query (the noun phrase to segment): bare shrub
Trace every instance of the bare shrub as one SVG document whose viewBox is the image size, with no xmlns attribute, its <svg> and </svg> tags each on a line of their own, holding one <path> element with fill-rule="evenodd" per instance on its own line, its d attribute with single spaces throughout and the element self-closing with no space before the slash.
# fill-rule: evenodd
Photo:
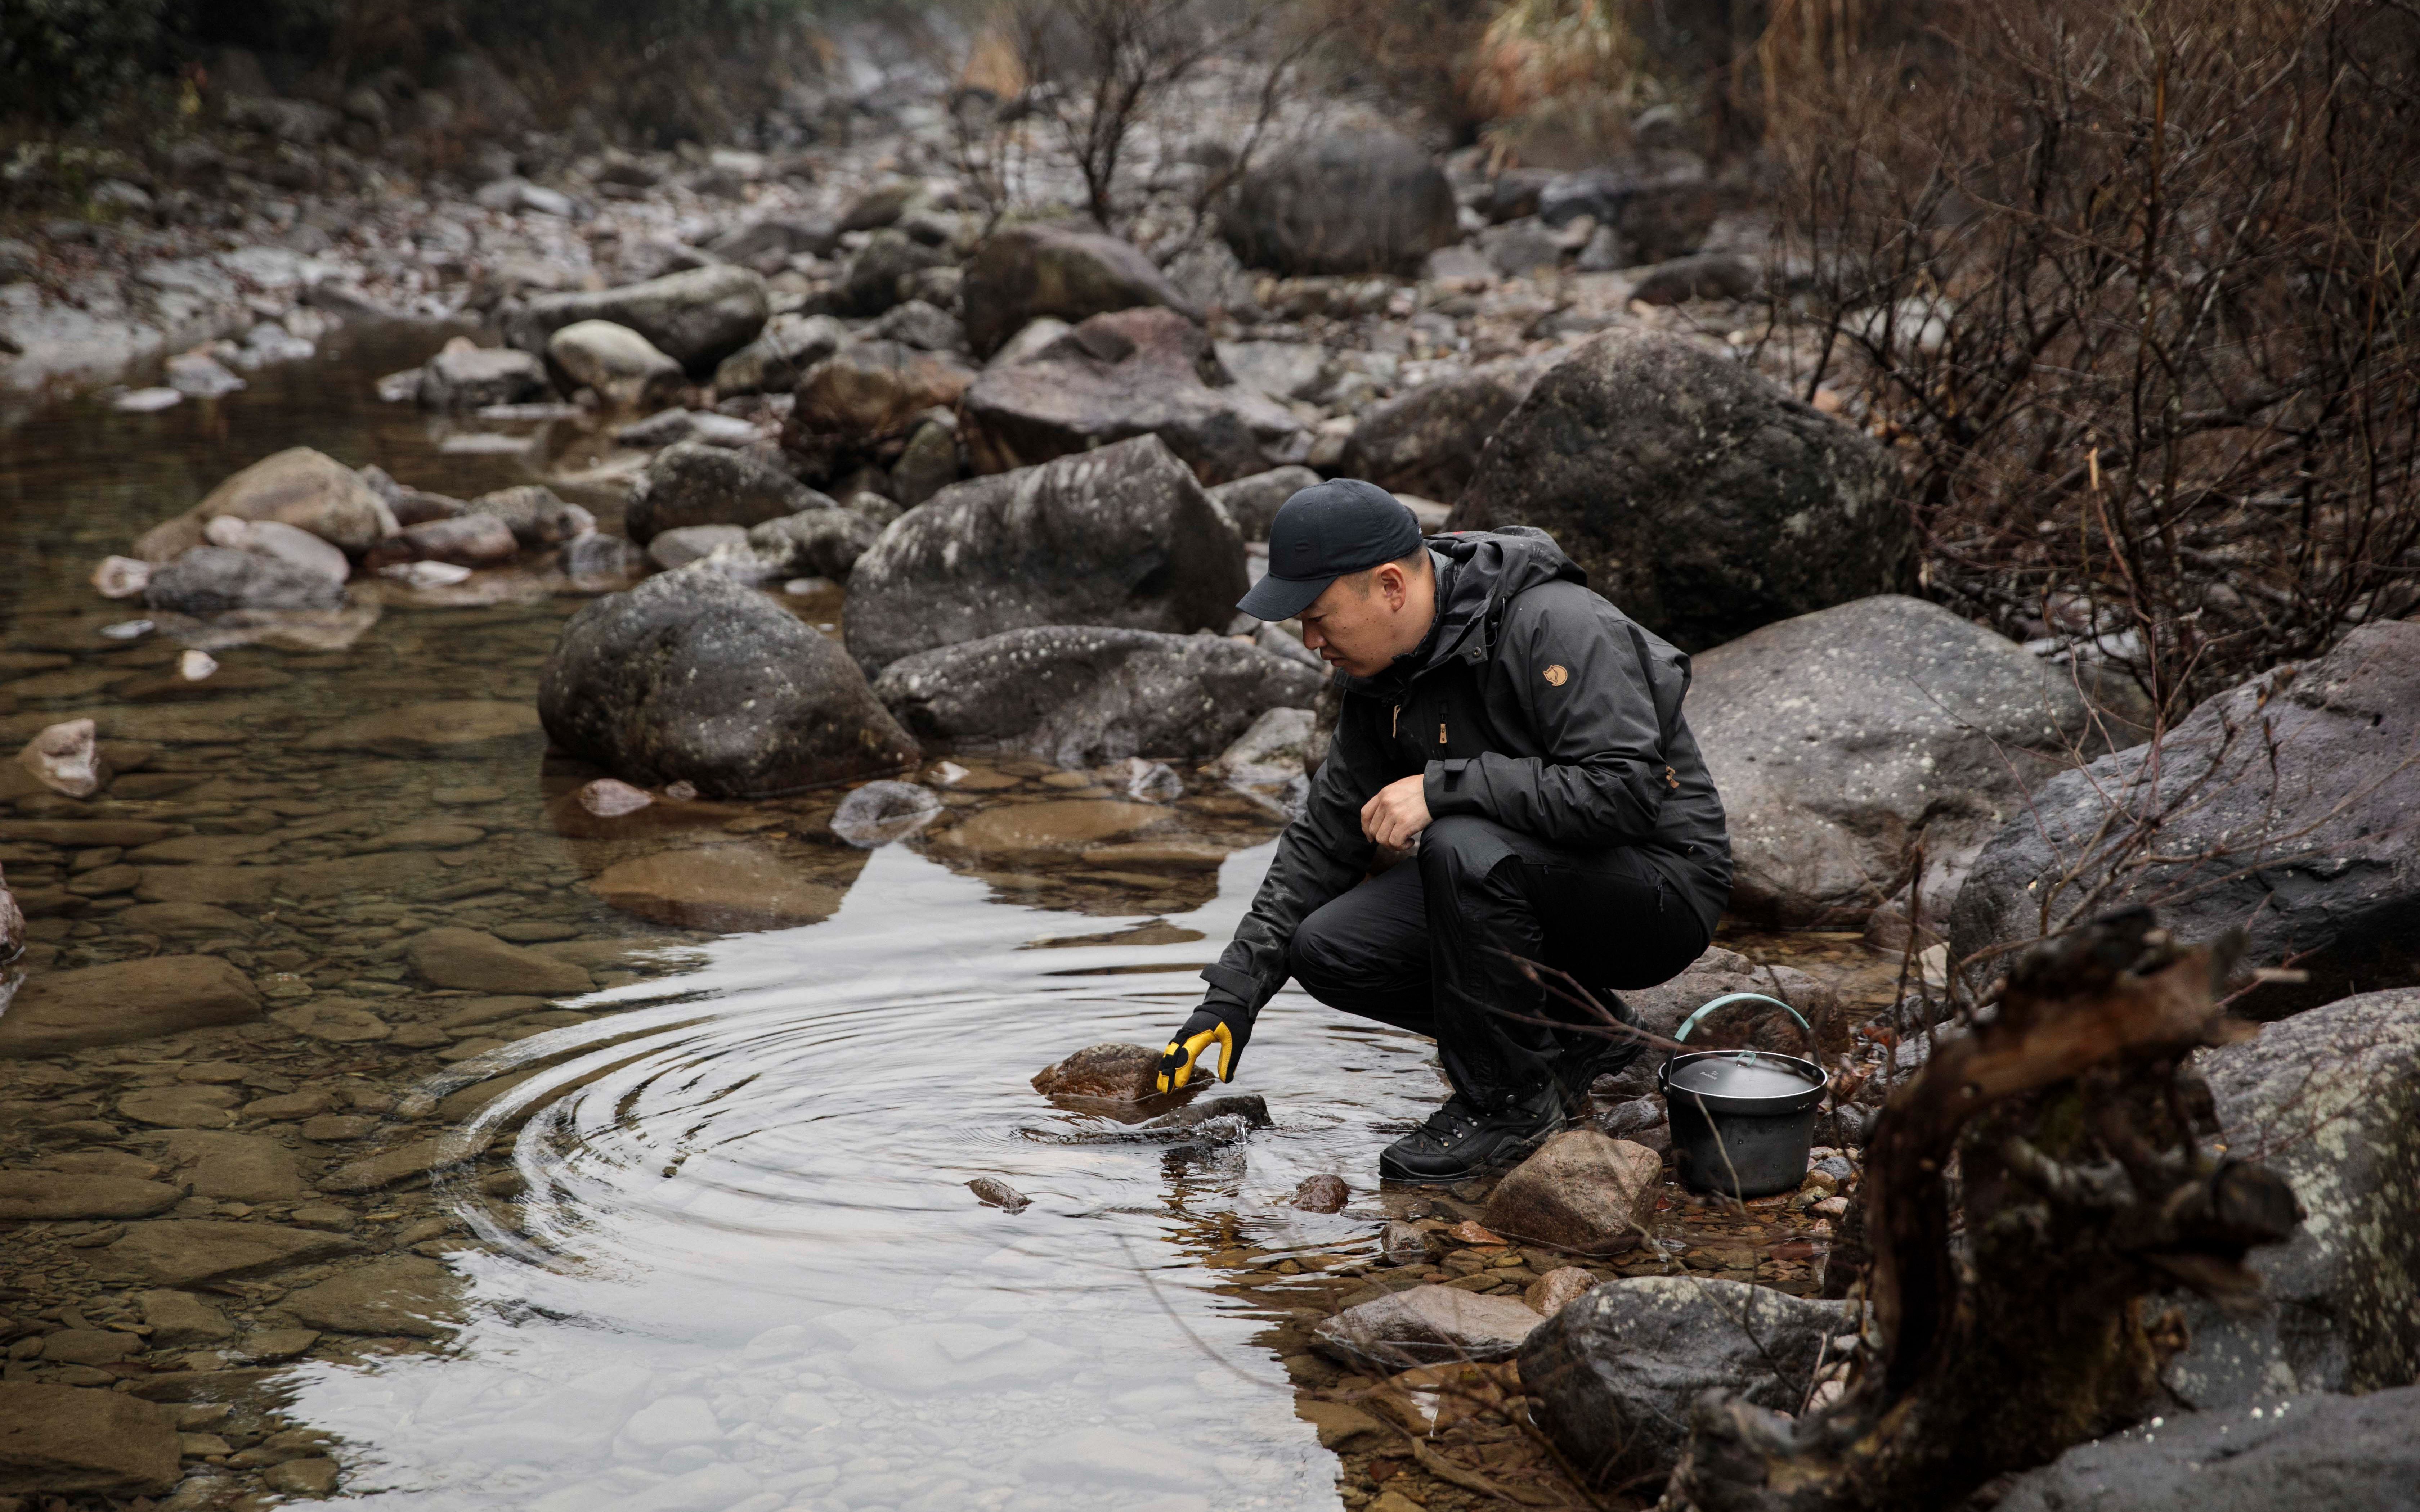
<svg viewBox="0 0 2420 1512">
<path fill-rule="evenodd" d="M 2024 640 L 2054 637 L 2133 677 L 2165 724 L 2212 692 L 2276 662 L 2319 654 L 2354 623 L 2411 613 L 2420 588 L 2420 13 L 2388 0 L 2168 0 L 2132 8 L 2052 0 L 1931 8 L 1778 6 L 1762 57 L 1771 144 L 1789 172 L 1778 278 L 1801 301 L 1776 320 L 1809 394 L 1829 382 L 1901 446 L 1933 596 Z"/>
</svg>

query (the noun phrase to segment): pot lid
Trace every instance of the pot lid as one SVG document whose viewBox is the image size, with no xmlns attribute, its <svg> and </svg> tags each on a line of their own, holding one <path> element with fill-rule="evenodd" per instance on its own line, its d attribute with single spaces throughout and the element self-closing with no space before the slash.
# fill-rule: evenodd
<svg viewBox="0 0 2420 1512">
<path fill-rule="evenodd" d="M 1766 1052 L 1744 1051 L 1706 1053 L 1679 1061 L 1670 1068 L 1666 1080 L 1673 1090 L 1709 1096 L 1752 1099 L 1785 1099 L 1802 1096 L 1821 1084 L 1820 1072 L 1805 1061 Z"/>
</svg>

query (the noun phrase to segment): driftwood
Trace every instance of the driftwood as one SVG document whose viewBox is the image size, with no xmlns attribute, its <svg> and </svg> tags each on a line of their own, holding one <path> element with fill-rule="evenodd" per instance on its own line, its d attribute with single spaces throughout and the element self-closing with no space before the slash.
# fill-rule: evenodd
<svg viewBox="0 0 2420 1512">
<path fill-rule="evenodd" d="M 2104 920 L 2036 950 L 2010 974 L 1994 1015 L 1971 1034 L 1945 1041 L 1920 1074 L 1893 1093 L 1869 1148 L 1862 1197 L 1870 1267 L 1864 1281 L 1881 1340 L 1836 1403 L 1795 1419 L 1710 1393 L 1693 1408 L 1692 1438 L 1665 1492 L 1665 1512 L 1838 1512 L 1947 1507 L 1997 1473 L 2044 1463 L 2071 1445 L 2141 1419 L 2153 1400 L 2160 1363 L 2184 1342 L 2179 1319 L 2144 1317 L 2146 1298 L 2180 1283 L 2227 1304 L 2257 1295 L 2257 1278 L 2240 1263 L 2249 1248 L 2287 1238 L 2300 1218 L 2290 1187 L 2260 1166 L 2202 1153 L 2189 1052 L 2254 1033 L 2218 1005 L 2238 942 L 2181 949 L 2138 909 Z"/>
</svg>

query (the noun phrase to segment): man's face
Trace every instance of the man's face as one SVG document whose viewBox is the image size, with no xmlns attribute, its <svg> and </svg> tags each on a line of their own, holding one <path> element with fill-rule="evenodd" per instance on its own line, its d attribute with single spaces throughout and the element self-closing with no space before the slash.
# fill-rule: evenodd
<svg viewBox="0 0 2420 1512">
<path fill-rule="evenodd" d="M 1399 564 L 1390 563 L 1335 580 L 1299 615 L 1305 644 L 1330 665 L 1356 676 L 1370 677 L 1385 670 L 1394 658 L 1415 648 L 1425 635 L 1432 609 Z"/>
</svg>

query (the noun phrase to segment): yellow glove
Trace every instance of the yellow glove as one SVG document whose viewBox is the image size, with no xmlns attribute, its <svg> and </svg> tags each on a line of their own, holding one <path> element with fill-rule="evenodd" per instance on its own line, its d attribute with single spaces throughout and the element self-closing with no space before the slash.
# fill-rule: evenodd
<svg viewBox="0 0 2420 1512">
<path fill-rule="evenodd" d="M 1225 1016 L 1206 1005 L 1195 1010 L 1167 1046 L 1157 1067 L 1156 1089 L 1164 1093 L 1183 1088 L 1189 1083 L 1202 1056 L 1215 1043 L 1218 1052 L 1215 1075 L 1221 1081 L 1233 1081 L 1235 1062 L 1249 1035 L 1249 1026 L 1233 1026 Z"/>
</svg>

